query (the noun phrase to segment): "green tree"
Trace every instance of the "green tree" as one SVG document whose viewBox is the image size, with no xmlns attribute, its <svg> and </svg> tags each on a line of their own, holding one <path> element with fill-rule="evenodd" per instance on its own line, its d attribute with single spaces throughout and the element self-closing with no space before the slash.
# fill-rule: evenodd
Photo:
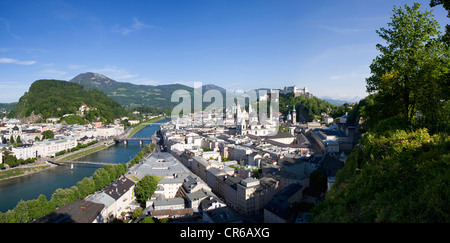
<svg viewBox="0 0 450 243">
<path fill-rule="evenodd" d="M 279 126 L 278 132 L 281 133 L 289 132 L 289 128 L 285 127 L 281 124 Z"/>
<path fill-rule="evenodd" d="M 430 135 L 426 129 L 419 129 L 415 131 L 408 131 L 400 130 L 384 132 L 383 134 L 370 132 L 363 135 L 360 148 L 355 148 L 346 160 L 345 165 L 337 174 L 334 186 L 326 195 L 326 199 L 314 208 L 314 221 L 319 222 L 425 222 L 450 222 L 450 207 L 447 202 L 450 195 L 450 191 L 446 187 L 450 182 L 450 153 L 448 149 L 450 138 L 447 134 L 438 134 Z"/>
<path fill-rule="evenodd" d="M 141 223 L 156 223 L 155 220 L 157 218 L 150 217 L 152 216 L 148 216 L 146 217 L 140 221 L 138 222 Z"/>
<path fill-rule="evenodd" d="M 450 2 L 447 0 L 431 0 L 430 5 L 432 7 L 442 4 L 444 9 L 448 11 L 448 13 L 447 17 L 449 17 L 450 19 Z M 446 32 L 444 36 L 442 37 L 442 41 L 448 45 L 449 47 L 450 45 L 450 25 L 446 25 Z"/>
<path fill-rule="evenodd" d="M 118 178 L 122 175 L 126 173 L 127 169 L 127 168 L 126 164 L 122 163 L 120 164 L 119 164 L 115 166 L 116 174 L 116 178 Z"/>
<path fill-rule="evenodd" d="M 378 92 L 378 103 L 380 110 L 387 109 L 391 114 L 386 115 L 393 116 L 399 114 L 410 123 L 414 123 L 413 118 L 418 115 L 428 122 L 433 122 L 439 119 L 441 114 L 446 112 L 443 107 L 448 99 L 449 93 L 445 92 L 448 88 L 450 81 L 444 77 L 449 71 L 449 48 L 438 40 L 440 36 L 439 27 L 431 12 L 419 10 L 421 4 L 415 3 L 413 7 L 406 5 L 402 8 L 394 8 L 394 13 L 388 29 L 382 28 L 376 32 L 386 41 L 387 45 L 377 44 L 377 48 L 381 53 L 370 66 L 372 76 L 366 79 L 368 93 Z"/>
<path fill-rule="evenodd" d="M 145 175 L 136 185 L 135 190 L 136 200 L 141 203 L 145 203 L 151 196 L 155 191 L 157 187 L 159 179 L 158 177 L 150 175 Z"/>
<path fill-rule="evenodd" d="M 68 188 L 64 190 L 67 192 L 69 203 L 71 203 L 79 199 L 80 197 L 79 191 L 77 187 L 75 186 L 70 187 L 72 188 Z"/>
<path fill-rule="evenodd" d="M 16 223 L 15 218 L 15 212 L 13 210 L 9 210 L 5 213 L 0 213 L 0 223 Z"/>
<path fill-rule="evenodd" d="M 56 207 L 60 207 L 70 202 L 70 197 L 69 199 L 68 191 L 64 190 L 65 189 L 57 188 L 53 194 L 52 193 L 51 201 L 55 206 Z"/>
<path fill-rule="evenodd" d="M 90 178 L 85 177 L 82 181 L 80 181 L 76 184 L 78 188 L 78 190 L 80 194 L 80 198 L 83 198 L 92 193 L 95 192 L 96 189 L 94 180 Z"/>
<path fill-rule="evenodd" d="M 15 215 L 15 222 L 18 223 L 26 223 L 30 220 L 29 213 L 28 205 L 25 201 L 21 200 L 16 206 L 13 211 L 14 211 Z"/>
<path fill-rule="evenodd" d="M 106 186 L 111 182 L 109 173 L 108 172 L 108 171 L 103 168 L 100 168 L 96 170 L 93 175 L 93 179 L 95 183 L 95 186 L 96 190 L 99 190 Z"/>
<path fill-rule="evenodd" d="M 55 135 L 53 131 L 49 130 L 47 130 L 42 133 L 43 137 L 42 136 L 43 141 L 45 139 L 50 139 L 54 138 L 54 134 Z"/>
<path fill-rule="evenodd" d="M 108 173 L 109 174 L 109 178 L 110 182 L 114 181 L 117 177 L 116 176 L 116 170 L 114 165 L 105 165 L 104 168 Z"/>
<path fill-rule="evenodd" d="M 143 209 L 141 207 L 137 207 L 133 212 L 132 215 L 132 219 L 135 219 L 142 215 L 143 215 Z"/>
<path fill-rule="evenodd" d="M 19 165 L 17 158 L 13 155 L 11 155 L 7 152 L 5 150 L 4 155 L 4 159 L 5 159 L 4 163 L 9 165 L 10 167 L 14 167 L 18 165 Z"/>
<path fill-rule="evenodd" d="M 40 194 L 42 195 L 39 195 L 38 199 L 35 199 L 27 201 L 25 202 L 28 204 L 29 216 L 30 220 L 41 218 L 41 217 L 50 212 L 51 212 L 49 209 L 47 200 L 45 196 L 46 195 Z"/>
</svg>

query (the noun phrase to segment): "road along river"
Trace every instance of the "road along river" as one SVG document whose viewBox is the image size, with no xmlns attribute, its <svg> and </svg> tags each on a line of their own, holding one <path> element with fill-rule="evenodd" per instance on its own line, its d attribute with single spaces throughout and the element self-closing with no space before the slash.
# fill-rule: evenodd
<svg viewBox="0 0 450 243">
<path fill-rule="evenodd" d="M 69 188 L 75 185 L 85 177 L 91 177 L 94 172 L 99 168 L 103 167 L 103 165 L 83 164 L 74 164 L 72 171 L 69 164 L 53 168 L 34 174 L 16 178 L 0 181 L 0 212 L 5 212 L 15 207 L 20 200 L 28 200 L 37 199 L 40 194 L 45 195 L 48 201 L 57 188 Z M 136 155 L 142 148 L 139 141 L 130 141 L 128 144 L 118 143 L 105 149 L 77 159 L 80 161 L 90 161 L 112 163 L 110 164 L 126 163 Z M 159 125 L 169 120 L 162 120 L 145 127 L 132 136 L 138 138 L 150 137 L 160 129 Z M 145 145 L 150 142 L 144 142 Z"/>
</svg>

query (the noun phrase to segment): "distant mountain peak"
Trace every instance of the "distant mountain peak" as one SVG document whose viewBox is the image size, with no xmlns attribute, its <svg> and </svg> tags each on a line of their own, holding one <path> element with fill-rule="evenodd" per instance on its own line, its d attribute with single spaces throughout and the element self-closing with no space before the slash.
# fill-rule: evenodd
<svg viewBox="0 0 450 243">
<path fill-rule="evenodd" d="M 207 85 L 203 85 L 202 88 L 202 89 L 206 91 L 207 90 L 217 90 L 222 93 L 226 93 L 226 89 L 223 88 L 219 86 L 212 84 L 205 84 Z"/>
<path fill-rule="evenodd" d="M 85 75 L 92 75 L 94 76 L 90 78 L 92 79 L 95 79 L 108 80 L 108 81 L 111 80 L 111 79 L 101 74 L 89 72 L 85 73 Z"/>
<path fill-rule="evenodd" d="M 91 87 L 98 88 L 102 86 L 108 85 L 112 85 L 118 82 L 104 75 L 96 73 L 90 72 L 85 72 L 87 73 L 82 73 L 78 75 L 69 81 L 71 82 L 80 84 L 86 87 Z"/>
</svg>

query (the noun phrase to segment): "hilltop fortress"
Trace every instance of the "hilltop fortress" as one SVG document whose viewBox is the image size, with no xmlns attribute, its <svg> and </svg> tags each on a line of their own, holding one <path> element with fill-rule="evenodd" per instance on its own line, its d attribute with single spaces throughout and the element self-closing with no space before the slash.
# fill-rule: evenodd
<svg viewBox="0 0 450 243">
<path fill-rule="evenodd" d="M 308 92 L 308 90 L 305 86 L 303 89 L 298 87 L 294 85 L 295 86 L 285 86 L 284 89 L 279 91 L 279 94 L 288 94 L 293 93 L 294 95 L 294 97 L 303 96 L 307 98 L 312 98 L 313 96 L 312 94 Z"/>
</svg>

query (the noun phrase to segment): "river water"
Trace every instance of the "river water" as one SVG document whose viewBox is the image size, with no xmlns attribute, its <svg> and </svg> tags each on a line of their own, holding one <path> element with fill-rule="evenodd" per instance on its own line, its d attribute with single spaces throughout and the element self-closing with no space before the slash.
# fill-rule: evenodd
<svg viewBox="0 0 450 243">
<path fill-rule="evenodd" d="M 51 200 L 51 195 L 59 188 L 69 188 L 75 185 L 85 177 L 91 177 L 94 172 L 99 168 L 103 167 L 103 165 L 74 164 L 74 168 L 72 171 L 69 165 L 63 165 L 31 175 L 0 181 L 0 212 L 5 212 L 15 207 L 20 200 L 28 200 L 37 199 L 40 194 L 46 195 L 47 200 Z M 138 153 L 142 148 L 138 141 L 130 141 L 126 146 L 123 142 L 111 146 L 106 149 L 97 152 L 78 159 L 81 161 L 90 161 L 112 163 L 110 164 L 126 163 Z M 159 125 L 169 120 L 163 120 L 156 123 L 153 123 L 143 128 L 133 136 L 137 138 L 142 137 L 151 137 L 154 133 L 160 129 Z M 150 143 L 144 141 L 144 145 Z"/>
</svg>

